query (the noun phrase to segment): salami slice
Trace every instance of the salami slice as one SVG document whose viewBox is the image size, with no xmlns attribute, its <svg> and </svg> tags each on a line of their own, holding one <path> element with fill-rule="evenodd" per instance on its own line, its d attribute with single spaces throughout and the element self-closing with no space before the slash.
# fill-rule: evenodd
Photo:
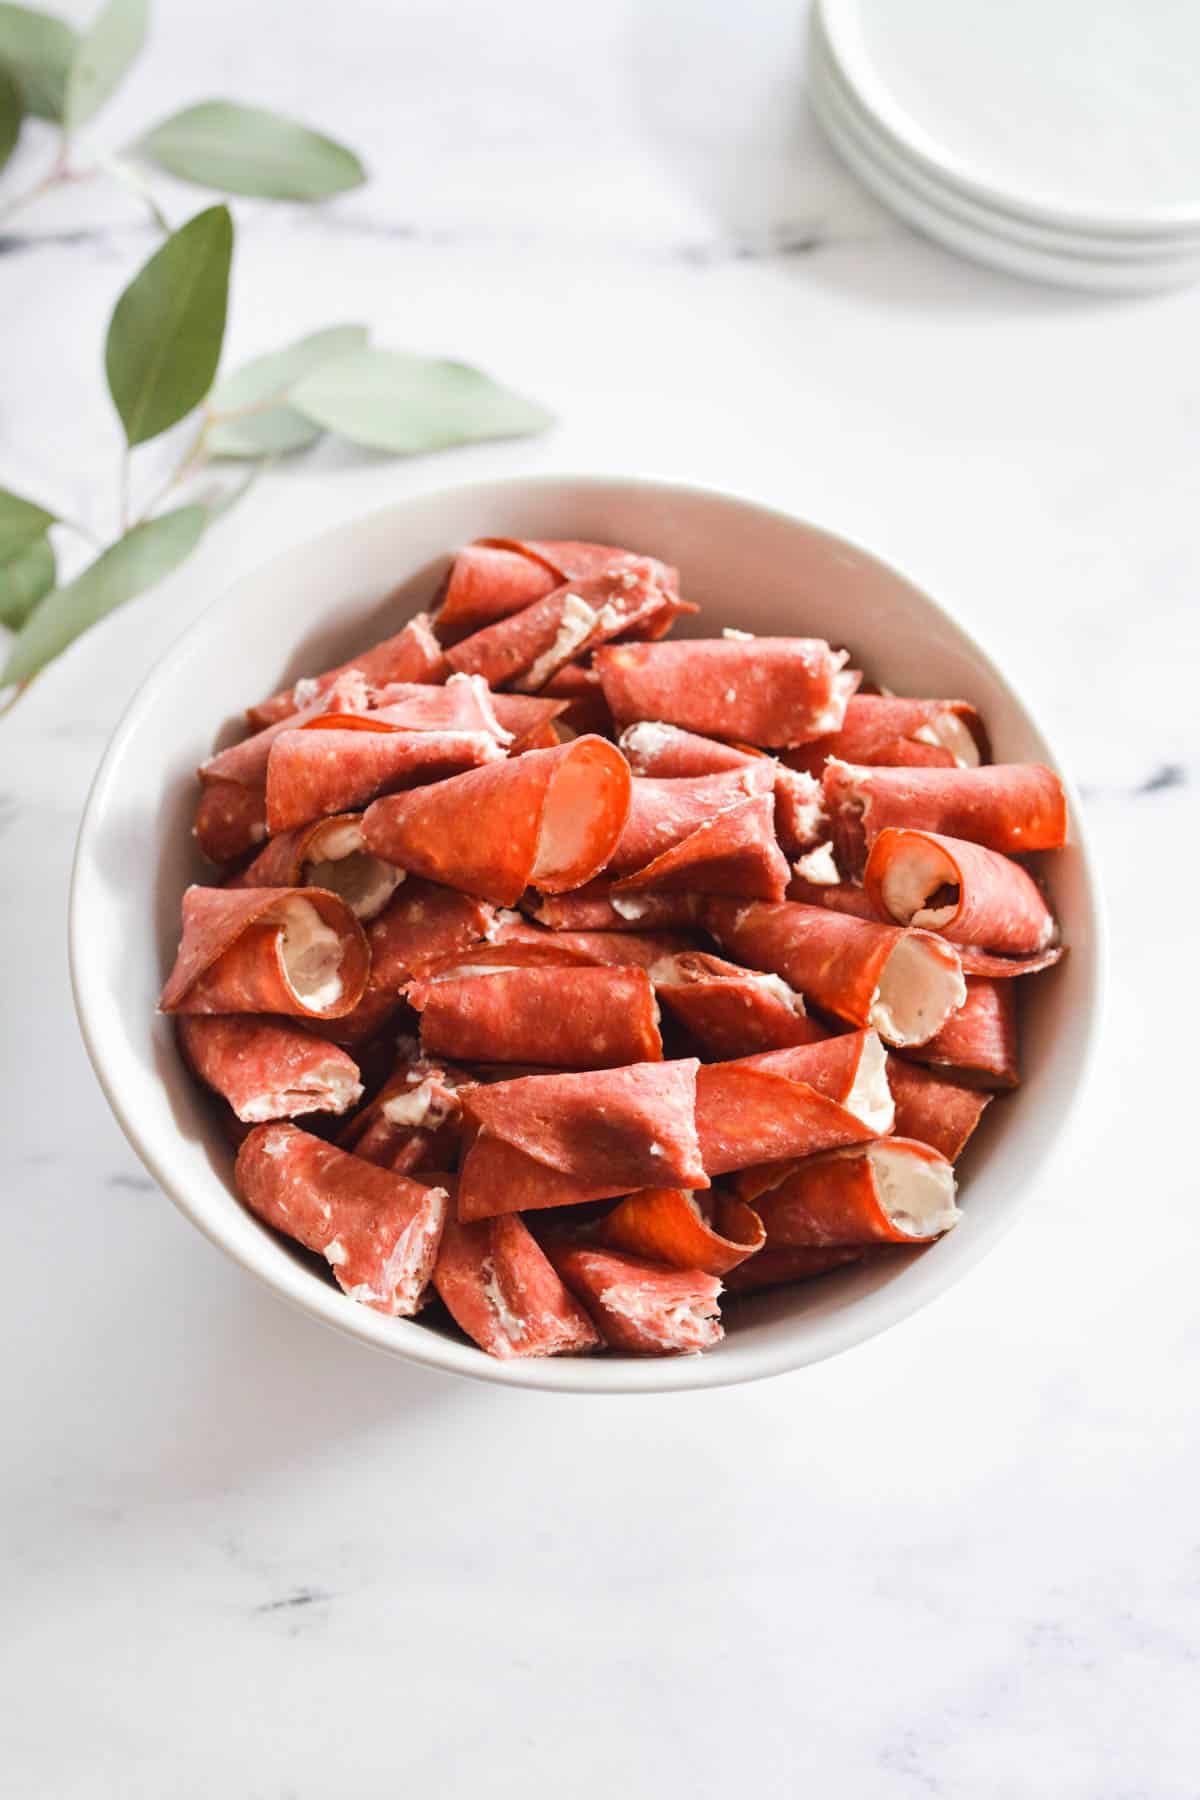
<svg viewBox="0 0 1200 1800">
<path fill-rule="evenodd" d="M 396 682 L 386 685 L 375 692 L 368 716 L 369 722 L 390 724 L 400 729 L 426 731 L 457 730 L 486 732 L 507 747 L 515 735 L 502 721 L 487 683 L 480 676 L 453 674 L 444 685 Z"/>
<path fill-rule="evenodd" d="M 881 923 L 880 916 L 865 890 L 859 885 L 841 880 L 832 858 L 832 847 L 827 844 L 796 861 L 786 897 L 804 904 Z"/>
<path fill-rule="evenodd" d="M 827 1035 L 825 1028 L 806 1015 L 802 997 L 776 975 L 759 973 L 710 955 L 688 951 L 657 955 L 648 969 L 658 998 L 706 1055 L 730 1060 L 763 1051 L 816 1042 Z"/>
<path fill-rule="evenodd" d="M 685 928 L 698 922 L 706 903 L 703 895 L 644 891 L 630 894 L 616 889 L 611 881 L 597 880 L 569 893 L 538 896 L 532 906 L 532 916 L 547 929 L 569 933 L 653 932 Z"/>
<path fill-rule="evenodd" d="M 890 1129 L 894 1115 L 882 1046 L 874 1033 L 860 1033 L 849 1039 L 831 1039 L 819 1044 L 701 1067 L 697 1079 L 696 1125 L 703 1162 L 710 1179 L 733 1171 L 866 1141 Z"/>
<path fill-rule="evenodd" d="M 965 701 L 902 698 L 898 696 L 856 694 L 849 700 L 841 729 L 787 753 L 786 759 L 793 767 L 818 775 L 829 757 L 854 765 L 920 766 L 974 768 L 988 759 L 988 743 L 976 709 Z"/>
<path fill-rule="evenodd" d="M 835 1150 L 806 1160 L 785 1171 L 779 1183 L 753 1202 L 766 1228 L 767 1248 L 868 1244 L 878 1242 L 925 1243 L 951 1228 L 960 1216 L 955 1203 L 955 1182 L 951 1164 L 930 1146 L 910 1139 L 886 1138 L 867 1145 Z"/>
<path fill-rule="evenodd" d="M 875 1028 L 886 1043 L 900 1047 L 929 1041 L 966 997 L 958 953 L 934 933 L 883 925 L 793 902 L 772 903 L 709 899 L 703 909 L 704 924 L 724 949 L 746 965 L 778 974 L 812 1004 L 854 1026 Z"/>
<path fill-rule="evenodd" d="M 994 1095 L 978 1088 L 957 1083 L 930 1069 L 894 1056 L 889 1059 L 889 1080 L 895 1103 L 895 1132 L 900 1137 L 915 1140 L 930 1146 L 951 1162 L 956 1161 Z"/>
<path fill-rule="evenodd" d="M 825 1275 L 841 1267 L 861 1261 L 866 1252 L 858 1247 L 836 1246 L 779 1247 L 765 1248 L 730 1272 L 725 1285 L 731 1293 L 759 1291 Z"/>
<path fill-rule="evenodd" d="M 409 1316 L 418 1310 L 433 1271 L 448 1208 L 448 1193 L 444 1187 L 428 1186 L 367 1163 L 290 1125 L 265 1124 L 254 1127 L 239 1151 L 234 1174 L 238 1190 L 249 1209 L 266 1223 L 326 1258 L 339 1285 L 349 1298 L 389 1316 Z"/>
<path fill-rule="evenodd" d="M 326 1029 L 339 1043 L 361 1044 L 379 1032 L 401 1008 L 403 986 L 430 965 L 479 943 L 492 928 L 494 909 L 484 903 L 418 878 L 409 878 L 383 913 L 368 926 L 366 933 L 371 959 L 368 981 L 359 1005 Z"/>
<path fill-rule="evenodd" d="M 539 1063 L 550 1068 L 589 1069 L 661 1060 L 663 1051 L 652 984 L 641 968 L 543 966 L 508 967 L 412 983 L 405 996 L 421 1016 L 421 1043 L 427 1053 L 483 1063 Z"/>
<path fill-rule="evenodd" d="M 857 874 L 874 839 L 887 827 L 909 827 L 968 840 L 997 852 L 1012 854 L 1059 848 L 1065 843 L 1067 824 L 1063 784 L 1052 771 L 1039 765 L 1000 764 L 979 768 L 862 768 L 833 760 L 826 763 L 823 778 L 825 805 L 833 825 L 839 860 L 852 874 Z"/>
<path fill-rule="evenodd" d="M 548 1253 L 562 1279 L 583 1303 L 608 1347 L 630 1353 L 658 1355 L 701 1351 L 720 1341 L 723 1335 L 717 1304 L 723 1287 L 719 1279 L 701 1272 L 672 1269 L 631 1256 L 574 1245 L 548 1245 Z"/>
<path fill-rule="evenodd" d="M 694 950 L 696 941 L 683 933 L 663 932 L 643 933 L 603 931 L 551 931 L 512 915 L 498 919 L 491 935 L 490 946 L 497 962 L 502 962 L 506 954 L 530 952 L 530 961 L 572 961 L 616 967 L 644 968 L 649 972 L 666 959 Z"/>
<path fill-rule="evenodd" d="M 300 727 L 321 714 L 325 704 L 319 700 L 307 709 L 288 716 L 214 755 L 197 770 L 203 787 L 193 833 L 202 852 L 216 863 L 228 861 L 266 839 L 266 781 L 271 745 L 283 731 Z M 356 670 L 336 679 L 327 700 L 344 714 L 365 713 L 371 696 L 367 681 Z"/>
<path fill-rule="evenodd" d="M 964 974 L 992 979 L 1005 979 L 1039 973 L 1056 965 L 1066 955 L 1066 946 L 1056 942 L 1034 956 L 1014 957 L 998 955 L 974 947 L 958 946 L 959 954 Z"/>
<path fill-rule="evenodd" d="M 455 669 L 484 676 L 493 687 L 516 687 L 537 694 L 560 669 L 597 644 L 663 620 L 669 625 L 686 606 L 656 582 L 651 564 L 631 562 L 620 569 L 585 580 L 568 582 L 537 602 L 461 640 L 447 651 L 447 659 Z"/>
<path fill-rule="evenodd" d="M 1025 954 L 1042 952 L 1057 936 L 1057 926 L 1044 897 L 1028 872 L 1010 858 L 971 842 L 924 831 L 888 827 L 874 840 L 864 874 L 864 886 L 874 906 L 898 923 L 937 931 L 953 942 L 973 945 L 996 953 Z"/>
<path fill-rule="evenodd" d="M 722 742 L 658 722 L 640 721 L 624 730 L 618 742 L 636 776 L 677 780 L 715 774 L 759 764 L 767 760 L 765 752 Z M 818 843 L 824 816 L 820 784 L 809 774 L 799 772 L 771 759 L 775 797 L 775 826 L 781 845 L 788 855 L 794 855 Z"/>
<path fill-rule="evenodd" d="M 512 905 L 532 882 L 549 893 L 577 887 L 595 875 L 611 855 L 628 811 L 630 778 L 626 763 L 614 746 L 599 738 L 587 736 L 552 750 L 535 751 L 419 790 L 374 802 L 364 818 L 364 836 L 371 851 L 402 867 L 502 905 Z"/>
<path fill-rule="evenodd" d="M 247 710 L 247 718 L 254 727 L 264 727 L 312 705 L 326 696 L 339 676 L 357 670 L 375 689 L 394 682 L 436 683 L 445 679 L 448 669 L 427 615 L 417 614 L 395 635 L 362 652 L 341 665 L 316 676 L 304 678 Z"/>
<path fill-rule="evenodd" d="M 518 612 L 569 580 L 585 580 L 625 566 L 651 561 L 661 585 L 674 590 L 679 586 L 677 570 L 612 546 L 570 542 L 527 543 L 520 540 L 483 539 L 461 550 L 454 560 L 436 617 L 436 627 L 442 642 L 451 642 L 496 620 Z"/>
<path fill-rule="evenodd" d="M 616 891 L 625 893 L 647 889 L 693 893 L 728 894 L 771 901 L 783 900 L 792 871 L 777 842 L 774 827 L 774 797 L 765 792 L 720 811 L 681 842 L 615 884 Z"/>
<path fill-rule="evenodd" d="M 464 1220 L 606 1198 L 665 1182 L 693 1188 L 709 1185 L 701 1160 L 695 1122 L 697 1061 L 683 1059 L 582 1073 L 529 1076 L 473 1090 L 463 1099 L 466 1121 L 477 1130 L 462 1164 L 458 1217 Z"/>
<path fill-rule="evenodd" d="M 668 779 L 632 777 L 629 814 L 605 873 L 612 878 L 639 870 L 688 837 L 716 814 L 755 796 L 770 795 L 773 784 L 770 761 L 764 757 L 745 767 L 694 778 Z"/>
<path fill-rule="evenodd" d="M 185 1057 L 196 1076 L 226 1100 L 240 1121 L 252 1124 L 317 1112 L 344 1113 L 360 1099 L 363 1091 L 358 1067 L 344 1051 L 300 1029 L 269 1020 L 242 1016 L 183 1015 L 177 1021 L 178 1038 Z"/>
<path fill-rule="evenodd" d="M 759 1249 L 765 1241 L 765 1230 L 756 1212 L 734 1196 L 723 1196 L 719 1227 L 706 1213 L 694 1193 L 678 1188 L 651 1188 L 624 1197 L 589 1233 L 590 1241 L 607 1248 L 685 1270 L 696 1270 L 721 1277 Z"/>
<path fill-rule="evenodd" d="M 966 981 L 966 999 L 933 1039 L 909 1054 L 919 1062 L 952 1072 L 959 1078 L 985 1087 L 1012 1088 L 1019 1082 L 1015 993 L 1010 983 L 969 976 Z"/>
<path fill-rule="evenodd" d="M 443 1062 L 418 1054 L 414 1040 L 404 1040 L 393 1071 L 377 1095 L 348 1122 L 339 1139 L 342 1146 L 376 1165 L 407 1173 L 420 1168 L 436 1168 L 456 1163 L 461 1127 L 463 1090 L 475 1084 L 467 1074 Z"/>
<path fill-rule="evenodd" d="M 365 851 L 359 814 L 345 814 L 309 823 L 270 840 L 255 860 L 228 885 L 232 887 L 319 887 L 340 895 L 361 922 L 372 920 L 382 912 L 405 877 L 404 872 Z"/>
<path fill-rule="evenodd" d="M 513 1215 L 466 1224 L 448 1218 L 434 1272 L 434 1286 L 458 1327 L 488 1354 L 500 1359 L 577 1354 L 599 1347 L 601 1340 L 586 1312 L 568 1291 L 547 1257 L 518 1216 Z"/>
<path fill-rule="evenodd" d="M 847 701 L 857 684 L 858 675 L 845 671 L 846 653 L 833 651 L 821 640 L 764 637 L 630 645 L 598 649 L 594 660 L 613 716 L 623 725 L 642 720 L 664 721 L 702 734 L 742 740 L 758 747 L 792 746 L 841 727 Z"/>
<path fill-rule="evenodd" d="M 185 891 L 182 903 L 182 935 L 176 962 L 159 999 L 163 1012 L 214 1013 L 275 1013 L 329 1019 L 351 1012 L 363 996 L 371 957 L 362 928 L 342 898 L 318 888 L 293 888 L 230 890 L 192 886 Z"/>
<path fill-rule="evenodd" d="M 475 731 L 403 731 L 383 726 L 368 729 L 304 728 L 282 732 L 270 749 L 266 794 L 267 820 L 272 836 L 323 815 L 355 809 L 378 795 L 504 760 L 504 753 L 490 733 Z"/>
</svg>

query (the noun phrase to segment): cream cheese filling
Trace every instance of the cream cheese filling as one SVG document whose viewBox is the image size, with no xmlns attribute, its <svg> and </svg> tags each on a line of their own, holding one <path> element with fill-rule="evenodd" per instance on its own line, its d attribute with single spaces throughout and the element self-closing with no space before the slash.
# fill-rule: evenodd
<svg viewBox="0 0 1200 1800">
<path fill-rule="evenodd" d="M 262 1094 L 244 1104 L 237 1115 L 245 1123 L 261 1123 L 317 1110 L 341 1114 L 361 1098 L 363 1091 L 362 1082 L 339 1062 L 319 1065 L 296 1086 Z"/>
<path fill-rule="evenodd" d="M 521 691 L 532 692 L 541 688 L 559 668 L 565 664 L 594 628 L 600 614 L 577 595 L 569 592 L 565 597 L 560 623 L 553 643 L 513 685 Z"/>
<path fill-rule="evenodd" d="M 626 728 L 618 740 L 618 746 L 631 762 L 643 760 L 653 761 L 681 735 L 678 728 L 657 721 L 639 721 Z"/>
<path fill-rule="evenodd" d="M 844 1103 L 846 1108 L 866 1125 L 881 1135 L 891 1130 L 896 1114 L 887 1075 L 887 1055 L 881 1040 L 873 1031 L 865 1037 L 854 1082 Z"/>
<path fill-rule="evenodd" d="M 794 872 L 801 879 L 813 885 L 839 885 L 841 877 L 836 864 L 832 842 L 826 842 L 798 858 L 793 865 Z"/>
<path fill-rule="evenodd" d="M 923 1043 L 936 1034 L 950 1014 L 963 1004 L 967 994 L 958 957 L 947 956 L 940 946 L 917 937 L 904 936 L 897 941 L 882 969 L 867 1021 L 886 1043 L 900 1047 Z"/>
<path fill-rule="evenodd" d="M 939 931 L 950 923 L 959 909 L 958 872 L 950 856 L 926 838 L 913 835 L 906 838 L 897 853 L 889 859 L 881 884 L 881 896 L 886 910 L 896 922 Z M 954 888 L 954 896 L 947 904 L 932 906 L 926 903 L 940 890 L 947 887 Z"/>
<path fill-rule="evenodd" d="M 364 850 L 361 828 L 358 822 L 351 820 L 335 823 L 319 834 L 314 845 L 320 854 L 306 862 L 301 873 L 302 884 L 328 889 L 343 898 L 359 920 L 368 921 L 379 915 L 405 877 L 405 871 Z"/>
<path fill-rule="evenodd" d="M 342 943 L 338 933 L 325 923 L 315 907 L 304 898 L 294 897 L 281 903 L 278 915 L 280 926 L 280 955 L 286 980 L 297 998 L 311 1011 L 323 1012 L 336 1004 L 344 991 L 341 977 Z"/>
<path fill-rule="evenodd" d="M 883 1142 L 868 1146 L 866 1154 L 871 1164 L 879 1203 L 893 1226 L 913 1239 L 927 1239 L 938 1235 L 952 1227 L 962 1217 L 955 1203 L 956 1185 L 953 1171 L 948 1163 L 928 1159 L 898 1145 Z"/>
</svg>

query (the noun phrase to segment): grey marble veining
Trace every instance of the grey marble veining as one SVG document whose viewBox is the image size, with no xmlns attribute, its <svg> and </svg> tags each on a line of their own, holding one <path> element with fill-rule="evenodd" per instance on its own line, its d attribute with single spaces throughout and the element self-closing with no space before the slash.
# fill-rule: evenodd
<svg viewBox="0 0 1200 1800">
<path fill-rule="evenodd" d="M 803 11 L 766 0 L 491 6 L 160 2 L 152 51 L 96 137 L 108 149 L 183 101 L 222 91 L 287 108 L 352 140 L 372 164 L 372 186 L 321 213 L 240 204 L 231 362 L 338 319 L 364 318 L 380 341 L 468 356 L 546 400 L 562 421 L 547 439 L 395 464 L 330 445 L 266 478 L 171 582 L 79 643 L 0 721 L 6 1293 L 0 1343 L 7 1380 L 0 1759 L 13 1792 L 72 1800 L 485 1793 L 492 1800 L 748 1792 L 766 1798 L 1196 1800 L 1200 1545 L 1196 1522 L 1199 1215 L 1187 1136 L 1194 1100 L 1198 575 L 1194 519 L 1200 294 L 1120 301 L 1035 289 L 956 261 L 890 221 L 823 148 L 802 100 Z M 281 1307 L 206 1244 L 157 1193 L 113 1123 L 77 1040 L 64 961 L 65 895 L 77 816 L 106 735 L 155 657 L 230 578 L 325 525 L 444 479 L 576 467 L 685 477 L 752 493 L 839 528 L 888 556 L 955 608 L 1029 694 L 1080 781 L 1112 911 L 1112 990 L 1105 1053 L 1071 1149 L 1019 1228 L 965 1284 L 899 1330 L 834 1363 L 752 1389 L 584 1405 L 460 1384 L 371 1356 Z M 99 366 L 107 310 L 152 241 L 132 202 L 79 186 L 28 218 L 0 261 L 0 479 L 111 531 L 118 439 Z M 159 480 L 167 446 L 141 453 L 140 492 Z M 31 144 L 5 182 L 35 176 L 45 146 Z M 177 219 L 202 198 L 165 183 Z"/>
</svg>

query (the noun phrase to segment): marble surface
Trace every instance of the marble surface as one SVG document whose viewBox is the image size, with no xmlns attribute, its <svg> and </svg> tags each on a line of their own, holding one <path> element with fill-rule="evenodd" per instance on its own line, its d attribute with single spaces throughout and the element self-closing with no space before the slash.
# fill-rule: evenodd
<svg viewBox="0 0 1200 1800">
<path fill-rule="evenodd" d="M 762 1795 L 1183 1800 L 1198 1793 L 1197 1193 L 1186 1137 L 1194 1086 L 1183 1022 L 1194 1008 L 1197 779 L 1195 477 L 1200 295 L 1111 300 L 1039 289 L 955 261 L 884 216 L 825 151 L 804 108 L 802 10 L 771 0 L 623 0 L 588 10 L 528 0 L 298 8 L 281 0 L 159 0 L 151 53 L 94 135 L 106 149 L 184 99 L 225 92 L 291 109 L 350 138 L 372 164 L 372 185 L 321 212 L 240 204 L 231 360 L 338 319 L 364 319 L 383 342 L 469 356 L 550 403 L 563 421 L 549 438 L 400 465 L 328 447 L 265 480 L 173 581 L 77 644 L 0 723 L 6 1282 L 0 1789 L 61 1800 L 356 1795 Z M 605 468 L 695 478 L 776 501 L 864 540 L 957 608 L 1044 712 L 1082 786 L 1112 908 L 1114 980 L 1106 1050 L 1069 1158 L 1015 1232 L 968 1281 L 913 1321 L 836 1362 L 754 1388 L 649 1399 L 573 1401 L 457 1383 L 374 1357 L 288 1311 L 209 1247 L 156 1192 L 111 1119 L 75 1033 L 64 955 L 65 893 L 77 816 L 101 748 L 132 690 L 180 628 L 238 571 L 385 498 L 479 473 Z M 110 529 L 118 439 L 101 381 L 100 342 L 111 300 L 152 244 L 135 206 L 81 183 L 0 243 L 0 479 Z M 37 175 L 46 147 L 35 142 L 6 183 Z M 197 200 L 166 184 L 176 219 Z"/>
</svg>

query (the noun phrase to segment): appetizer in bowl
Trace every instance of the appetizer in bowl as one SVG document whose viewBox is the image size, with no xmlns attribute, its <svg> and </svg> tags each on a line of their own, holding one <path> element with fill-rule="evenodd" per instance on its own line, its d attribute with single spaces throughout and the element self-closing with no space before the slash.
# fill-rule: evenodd
<svg viewBox="0 0 1200 1800">
<path fill-rule="evenodd" d="M 480 531 L 419 568 L 369 628 L 341 631 L 331 658 L 307 652 L 257 695 L 205 678 L 214 720 L 198 768 L 169 867 L 192 878 L 158 881 L 158 920 L 175 938 L 159 997 L 154 1060 L 173 1097 L 192 1082 L 180 1143 L 202 1137 L 210 1168 L 248 1234 L 289 1267 L 293 1297 L 360 1336 L 447 1367 L 525 1366 L 543 1386 L 688 1386 L 702 1350 L 733 1379 L 806 1360 L 879 1327 L 931 1291 L 927 1269 L 976 1230 L 974 1189 L 983 1190 L 978 1251 L 995 1236 L 995 1184 L 1022 1178 L 1021 1136 L 1001 1121 L 1054 1079 L 1038 994 L 1095 974 L 1095 933 L 1064 785 L 994 676 L 992 693 L 932 606 L 871 559 L 833 556 L 836 539 L 746 506 L 674 490 L 666 527 L 643 505 L 643 532 L 566 535 L 556 484 L 526 484 L 546 505 L 526 530 L 500 529 L 481 489 Z M 754 523 L 782 530 L 798 560 L 770 572 Z M 880 626 L 879 592 L 913 616 L 894 646 Z M 722 523 L 753 550 L 731 580 Z M 1056 860 L 1068 870 L 1066 915 L 1051 894 Z M 874 604 L 846 606 L 848 564 Z M 240 697 L 243 722 L 213 736 Z"/>
</svg>

